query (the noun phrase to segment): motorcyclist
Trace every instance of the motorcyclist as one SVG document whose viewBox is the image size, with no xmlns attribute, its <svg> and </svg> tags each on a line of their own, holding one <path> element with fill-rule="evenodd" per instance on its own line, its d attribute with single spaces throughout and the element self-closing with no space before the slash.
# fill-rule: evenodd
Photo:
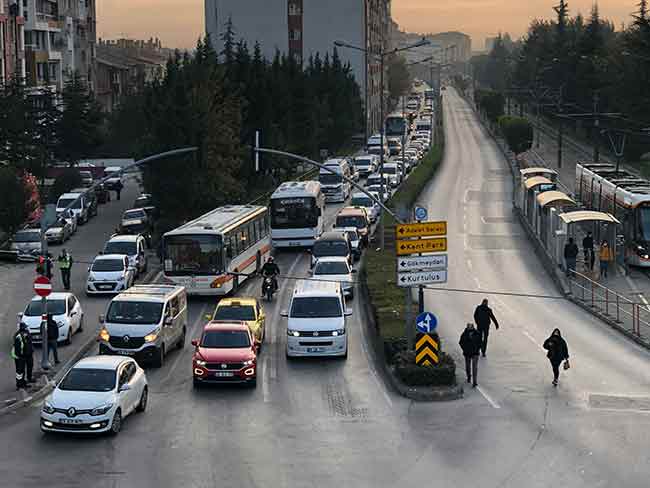
<svg viewBox="0 0 650 488">
<path fill-rule="evenodd" d="M 277 277 L 280 273 L 280 270 L 278 266 L 275 262 L 273 257 L 271 256 L 264 265 L 261 270 L 262 278 L 271 277 L 274 293 L 278 288 Z M 262 291 L 264 291 L 264 279 L 262 285 Z"/>
</svg>

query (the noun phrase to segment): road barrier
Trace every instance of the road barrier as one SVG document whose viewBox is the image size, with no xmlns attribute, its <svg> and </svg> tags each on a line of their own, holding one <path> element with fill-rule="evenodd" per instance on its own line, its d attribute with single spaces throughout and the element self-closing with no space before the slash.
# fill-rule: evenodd
<svg viewBox="0 0 650 488">
<path fill-rule="evenodd" d="M 609 321 L 614 322 L 617 326 L 644 343 L 650 343 L 650 304 L 636 302 L 616 292 L 578 272 L 573 272 L 568 281 L 572 300 L 597 313 Z"/>
</svg>

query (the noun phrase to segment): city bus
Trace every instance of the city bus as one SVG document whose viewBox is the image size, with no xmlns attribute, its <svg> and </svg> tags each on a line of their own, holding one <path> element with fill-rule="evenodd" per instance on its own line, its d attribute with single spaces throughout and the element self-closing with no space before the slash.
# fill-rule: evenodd
<svg viewBox="0 0 650 488">
<path fill-rule="evenodd" d="M 181 285 L 185 287 L 189 295 L 220 296 L 236 291 L 248 275 L 258 272 L 266 261 L 271 252 L 269 217 L 268 207 L 240 205 L 220 207 L 163 235 L 163 276 L 167 283 Z"/>
<path fill-rule="evenodd" d="M 406 118 L 403 113 L 400 112 L 389 115 L 386 119 L 385 126 L 385 137 L 393 137 L 406 138 L 408 131 L 408 122 Z"/>
<path fill-rule="evenodd" d="M 271 241 L 274 248 L 295 247 L 311 247 L 323 231 L 324 219 L 325 197 L 318 181 L 304 181 L 298 182 L 294 181 L 281 184 L 271 196 L 270 205 Z"/>
</svg>

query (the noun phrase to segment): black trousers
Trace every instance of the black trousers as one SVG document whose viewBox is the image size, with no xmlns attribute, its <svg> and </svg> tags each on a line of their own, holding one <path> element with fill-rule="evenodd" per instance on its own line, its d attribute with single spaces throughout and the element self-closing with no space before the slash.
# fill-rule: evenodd
<svg viewBox="0 0 650 488">
<path fill-rule="evenodd" d="M 478 354 L 473 356 L 465 356 L 465 364 L 467 379 L 469 383 L 473 378 L 473 383 L 477 384 L 478 365 L 479 359 Z"/>
<path fill-rule="evenodd" d="M 28 381 L 32 382 L 33 363 L 33 359 L 31 356 L 26 358 L 16 358 L 15 361 L 16 375 L 15 373 L 16 381 L 16 388 L 23 388 L 27 386 Z"/>
<path fill-rule="evenodd" d="M 54 340 L 48 340 L 47 342 L 48 353 L 48 358 L 49 360 L 50 352 L 52 352 L 54 357 L 55 362 L 59 363 L 58 352 L 58 346 L 57 339 L 52 339 Z"/>
<path fill-rule="evenodd" d="M 558 361 L 551 359 L 550 360 L 554 376 L 554 381 L 557 381 L 559 378 L 560 370 L 560 366 L 562 363 L 562 361 Z"/>
<path fill-rule="evenodd" d="M 481 336 L 481 350 L 484 356 L 486 354 L 488 341 L 489 331 L 489 327 L 487 328 L 479 328 L 477 329 L 479 333 Z"/>
<path fill-rule="evenodd" d="M 70 284 L 71 270 L 68 268 L 64 268 L 66 269 L 61 269 L 61 274 L 64 287 L 66 290 L 70 290 Z"/>
</svg>

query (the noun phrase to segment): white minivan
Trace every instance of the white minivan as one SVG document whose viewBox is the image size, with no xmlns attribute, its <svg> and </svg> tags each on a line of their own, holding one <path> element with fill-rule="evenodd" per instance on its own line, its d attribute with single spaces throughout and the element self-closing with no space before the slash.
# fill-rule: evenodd
<svg viewBox="0 0 650 488">
<path fill-rule="evenodd" d="M 287 325 L 287 345 L 286 354 L 287 358 L 310 356 L 329 356 L 347 358 L 348 348 L 346 317 L 352 315 L 352 311 L 346 308 L 346 303 L 340 283 L 332 282 L 308 281 L 299 281 L 295 287 L 288 310 L 282 312 L 282 316 L 288 318 Z"/>
<path fill-rule="evenodd" d="M 80 225 L 85 223 L 89 220 L 88 207 L 85 195 L 78 193 L 65 193 L 59 197 L 56 206 L 56 211 L 57 215 L 61 215 L 69 205 L 74 203 L 71 209 L 72 213 L 76 216 L 77 220 Z"/>
<path fill-rule="evenodd" d="M 339 159 L 331 159 L 322 164 L 331 170 L 321 168 L 319 174 L 319 180 L 326 202 L 338 202 L 345 203 L 351 192 L 351 184 L 344 178 L 351 179 L 352 177 L 351 166 L 347 159 L 343 158 Z"/>
</svg>

